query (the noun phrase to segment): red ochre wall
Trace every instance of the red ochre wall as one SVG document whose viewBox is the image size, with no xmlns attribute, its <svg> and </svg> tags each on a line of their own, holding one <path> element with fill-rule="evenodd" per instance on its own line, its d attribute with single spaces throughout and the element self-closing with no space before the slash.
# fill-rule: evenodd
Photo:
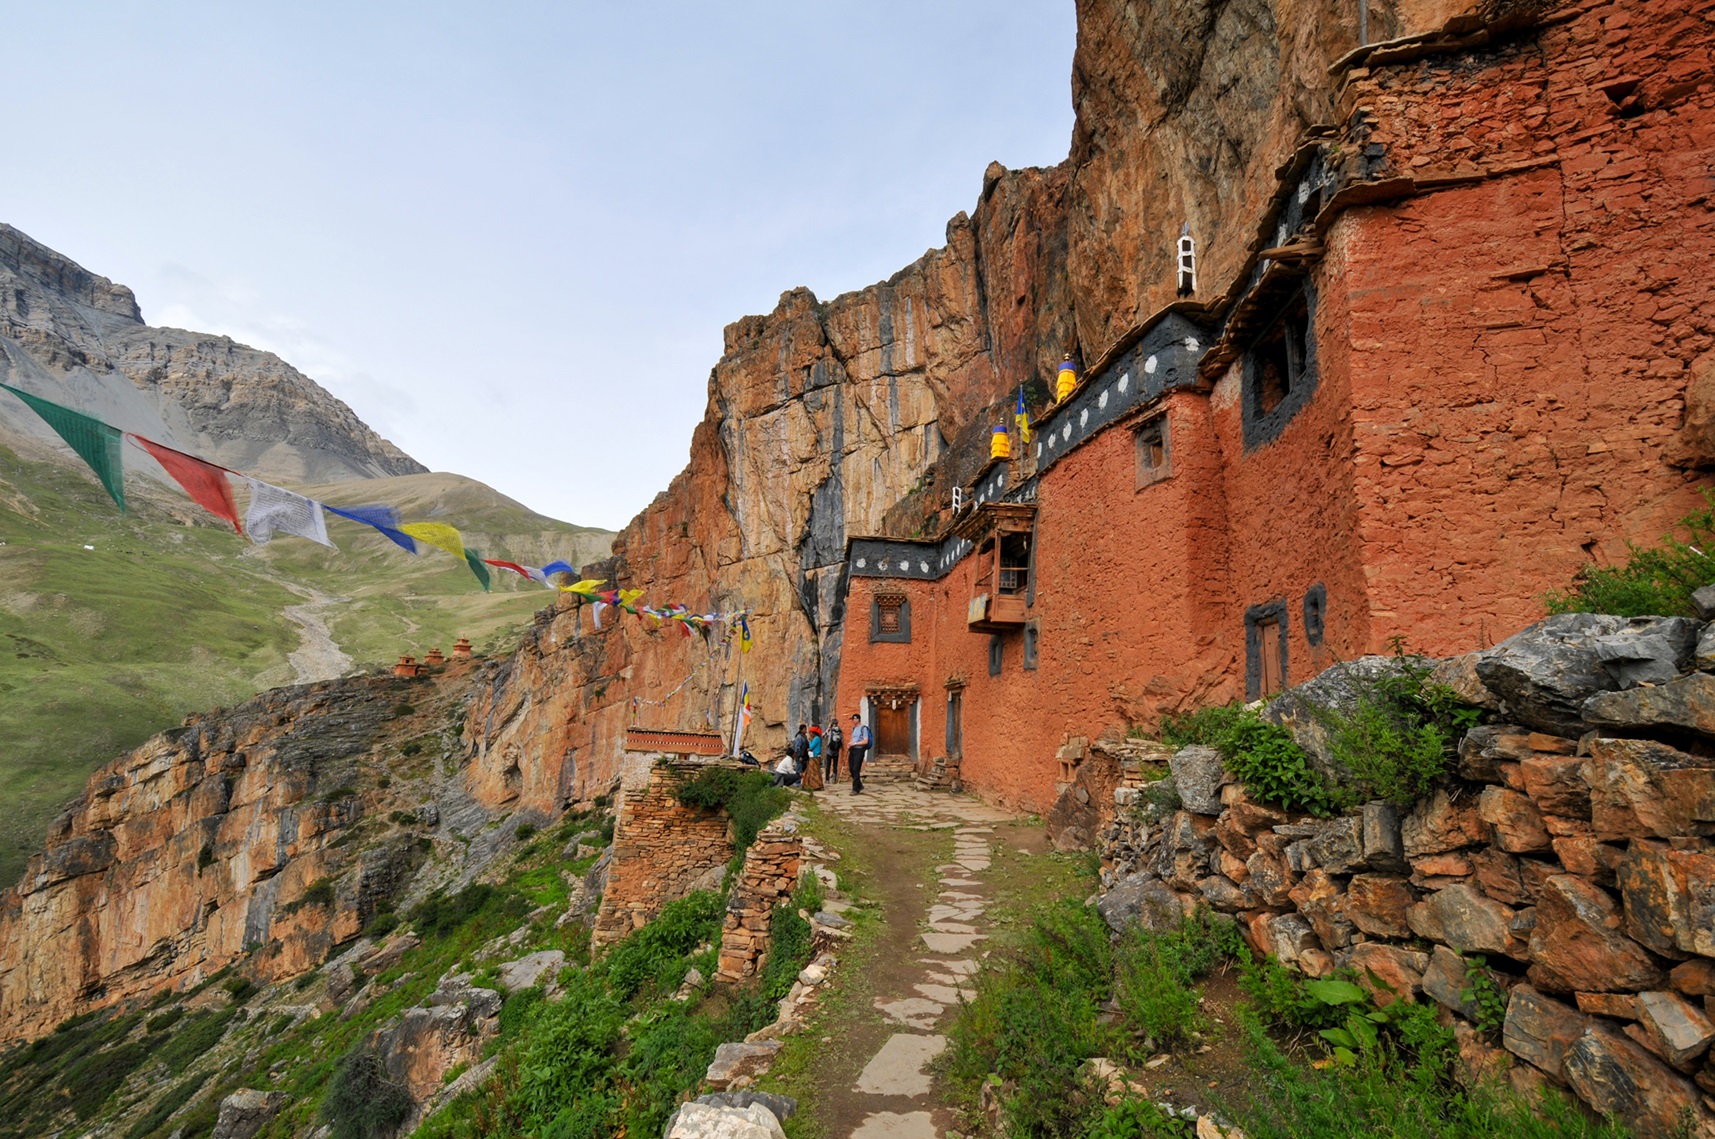
<svg viewBox="0 0 1715 1139">
<path fill-rule="evenodd" d="M 1310 277 L 1316 295 L 1317 389 L 1272 442 L 1244 448 L 1239 363 L 1208 392 L 1168 395 L 1172 477 L 1139 489 L 1131 425 L 1112 426 L 1044 473 L 1038 488 L 1033 619 L 1039 623 L 1038 669 L 1021 669 L 1022 635 L 1008 632 L 1001 675 L 988 675 L 988 636 L 965 629 L 973 558 L 934 583 L 853 578 L 839 688 L 844 716 L 872 683 L 919 684 L 921 757 L 943 754 L 947 679 L 964 679 L 962 777 L 973 790 L 1008 805 L 1043 811 L 1054 802 L 1061 741 L 1157 723 L 1160 715 L 1244 695 L 1246 609 L 1283 601 L 1289 635 L 1287 680 L 1300 683 L 1337 660 L 1385 650 L 1396 634 L 1413 650 L 1445 656 L 1489 645 L 1544 615 L 1544 594 L 1569 584 L 1580 565 L 1624 557 L 1626 541 L 1652 542 L 1698 504 L 1709 479 L 1670 466 L 1663 457 L 1680 426 L 1689 364 L 1715 347 L 1715 87 L 1686 71 L 1687 36 L 1708 42 L 1711 23 L 1667 3 L 1644 21 L 1614 6 L 1596 5 L 1478 66 L 1386 68 L 1348 87 L 1347 105 L 1367 107 L 1397 169 L 1469 180 L 1392 204 L 1354 208 L 1336 219 Z M 869 644 L 869 596 L 877 589 L 903 592 L 912 599 L 912 644 Z M 1327 591 L 1324 644 L 1305 639 L 1303 596 L 1319 582 Z M 1642 108 L 1620 116 L 1602 81 L 1640 75 Z"/>
</svg>

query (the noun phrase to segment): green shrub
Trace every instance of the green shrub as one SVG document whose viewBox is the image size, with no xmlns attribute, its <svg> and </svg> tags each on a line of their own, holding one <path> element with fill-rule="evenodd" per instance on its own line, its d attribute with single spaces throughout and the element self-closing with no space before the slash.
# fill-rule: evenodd
<svg viewBox="0 0 1715 1139">
<path fill-rule="evenodd" d="M 390 715 L 395 718 L 401 718 L 410 716 L 415 713 L 415 707 L 411 704 L 404 701 L 393 706 L 390 711 Z"/>
<path fill-rule="evenodd" d="M 1150 1100 L 1128 1096 L 1093 1119 L 1085 1133 L 1086 1139 L 1193 1139 L 1196 1133 L 1195 1125 L 1188 1121 L 1166 1113 Z"/>
<path fill-rule="evenodd" d="M 785 788 L 773 787 L 771 776 L 759 771 L 742 771 L 727 767 L 710 767 L 702 770 L 678 789 L 676 796 L 682 805 L 706 809 L 724 809 L 732 822 L 735 846 L 741 852 L 753 843 L 759 831 L 771 820 L 784 811 L 790 800 L 790 794 Z M 611 839 L 611 830 L 604 833 L 604 838 Z"/>
<path fill-rule="evenodd" d="M 63 1085 L 69 1092 L 74 1113 L 80 1121 L 86 1121 L 96 1115 L 129 1074 L 153 1055 L 153 1047 L 143 1041 L 119 1045 L 87 1056 L 65 1070 L 61 1078 Z"/>
<path fill-rule="evenodd" d="M 680 985 L 689 969 L 688 957 L 700 943 L 719 941 L 725 910 L 724 899 L 711 892 L 699 891 L 668 904 L 655 919 L 612 947 L 600 961 L 597 971 L 607 980 L 620 1000 L 629 1000 L 647 988 L 653 993 L 670 993 Z"/>
<path fill-rule="evenodd" d="M 126 1139 L 144 1139 L 158 1129 L 171 1116 L 190 1100 L 209 1078 L 210 1073 L 205 1072 L 185 1079 L 161 1096 L 149 1110 L 135 1122 L 126 1134 Z"/>
<path fill-rule="evenodd" d="M 253 980 L 247 977 L 235 977 L 228 980 L 223 986 L 234 1004 L 241 1004 L 257 991 L 257 987 Z"/>
<path fill-rule="evenodd" d="M 1160 731 L 1162 741 L 1175 748 L 1197 745 L 1220 747 L 1223 736 L 1247 715 L 1247 710 L 1242 703 L 1235 702 L 1223 705 L 1209 705 L 1182 716 L 1168 716 L 1163 718 Z"/>
<path fill-rule="evenodd" d="M 150 1034 L 162 1031 L 170 1027 L 185 1015 L 185 1010 L 181 1007 L 176 1007 L 149 1018 L 146 1024 L 146 1029 Z"/>
<path fill-rule="evenodd" d="M 1548 593 L 1546 603 L 1551 613 L 1584 612 L 1637 616 L 1697 616 L 1690 596 L 1696 589 L 1715 582 L 1715 561 L 1707 553 L 1715 543 L 1715 493 L 1704 487 L 1705 508 L 1680 518 L 1677 526 L 1687 534 L 1684 542 L 1667 533 L 1658 547 L 1644 547 L 1628 542 L 1629 557 L 1623 565 L 1602 567 L 1591 564 L 1579 570 L 1569 591 Z"/>
<path fill-rule="evenodd" d="M 363 935 L 375 939 L 384 938 L 393 931 L 402 923 L 398 915 L 390 910 L 377 912 L 363 930 Z"/>
<path fill-rule="evenodd" d="M 787 901 L 777 905 L 771 917 L 770 934 L 771 942 L 760 980 L 760 989 L 763 995 L 773 1001 L 778 1001 L 788 994 L 799 973 L 809 962 L 813 953 L 811 923 L 800 915 L 800 911 L 814 915 L 821 907 L 823 900 L 819 882 L 812 877 L 799 887 Z"/>
<path fill-rule="evenodd" d="M 1162 1047 L 1182 1046 L 1207 1028 L 1195 982 L 1237 951 L 1239 940 L 1235 926 L 1215 919 L 1206 911 L 1200 911 L 1172 933 L 1157 933 L 1135 926 L 1116 945 L 1114 995 L 1128 1028 L 1152 1038 Z"/>
<path fill-rule="evenodd" d="M 486 883 L 474 883 L 450 897 L 440 893 L 432 894 L 413 910 L 409 916 L 415 930 L 423 939 L 439 939 L 448 937 L 464 926 L 491 913 L 505 912 L 519 917 L 526 911 L 523 899 Z"/>
<path fill-rule="evenodd" d="M 1486 957 L 1476 954 L 1466 962 L 1465 985 L 1459 995 L 1462 1002 L 1469 1001 L 1476 1006 L 1475 1026 L 1490 1038 L 1497 1037 L 1503 1026 L 1509 997 L 1496 983 L 1486 966 Z"/>
<path fill-rule="evenodd" d="M 613 1068 L 613 1057 L 627 1013 L 624 1002 L 590 973 L 572 970 L 567 976 L 562 998 L 542 1007 L 519 1057 L 513 1105 L 522 1124 L 521 1133 L 529 1135 L 551 1123 L 560 1128 L 567 1113 L 591 1120 L 605 1120 L 613 1112 L 614 1102 L 604 1093 Z M 590 1134 L 606 1134 L 601 1129 Z"/>
<path fill-rule="evenodd" d="M 193 1062 L 215 1047 L 224 1035 L 237 1010 L 234 1006 L 223 1010 L 198 1013 L 187 1017 L 174 1033 L 171 1039 L 155 1053 L 173 1075 L 178 1075 Z"/>
<path fill-rule="evenodd" d="M 516 828 L 514 834 L 515 839 L 520 842 L 526 842 L 536 834 L 538 829 L 534 824 L 528 823 L 523 823 Z"/>
<path fill-rule="evenodd" d="M 1458 742 L 1477 721 L 1480 711 L 1463 703 L 1452 689 L 1430 682 L 1431 666 L 1405 653 L 1402 640 L 1393 639 L 1393 669 L 1359 681 L 1357 702 L 1349 715 L 1328 711 L 1321 716 L 1328 731 L 1330 758 L 1349 773 L 1360 799 L 1386 799 L 1401 809 L 1409 809 L 1452 767 Z"/>
<path fill-rule="evenodd" d="M 1322 817 L 1333 815 L 1351 803 L 1350 795 L 1327 781 L 1311 765 L 1308 757 L 1286 729 L 1264 721 L 1256 712 L 1243 708 L 1219 734 L 1214 745 L 1221 751 L 1224 764 L 1257 800 Z"/>
<path fill-rule="evenodd" d="M 320 1119 L 331 1128 L 333 1139 L 383 1139 L 390 1136 L 411 1112 L 412 1102 L 407 1089 L 388 1080 L 380 1058 L 370 1049 L 360 1046 L 340 1060 L 320 1109 Z"/>
<path fill-rule="evenodd" d="M 499 1029 L 502 1036 L 511 1037 L 523 1030 L 545 1000 L 541 986 L 533 986 L 510 994 L 504 999 L 498 1019 Z"/>
</svg>

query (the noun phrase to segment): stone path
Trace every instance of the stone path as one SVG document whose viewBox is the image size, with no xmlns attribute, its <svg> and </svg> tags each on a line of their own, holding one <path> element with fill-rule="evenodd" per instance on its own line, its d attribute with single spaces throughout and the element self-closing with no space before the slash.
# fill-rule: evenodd
<svg viewBox="0 0 1715 1139">
<path fill-rule="evenodd" d="M 957 1003 L 971 995 L 965 983 L 977 971 L 986 934 L 982 873 L 989 869 L 993 826 L 1012 817 L 969 796 L 924 792 L 905 784 L 870 785 L 861 796 L 842 786 L 817 795 L 822 807 L 863 826 L 949 830 L 954 833 L 954 862 L 937 867 L 937 892 L 918 942 L 920 952 L 914 969 L 906 970 L 892 992 L 876 994 L 875 1006 L 897 1028 L 864 1067 L 852 1091 L 866 1114 L 853 1126 L 835 1127 L 836 1139 L 935 1139 L 940 1133 L 928 1065 L 946 1048 L 946 1036 L 939 1034 Z"/>
</svg>

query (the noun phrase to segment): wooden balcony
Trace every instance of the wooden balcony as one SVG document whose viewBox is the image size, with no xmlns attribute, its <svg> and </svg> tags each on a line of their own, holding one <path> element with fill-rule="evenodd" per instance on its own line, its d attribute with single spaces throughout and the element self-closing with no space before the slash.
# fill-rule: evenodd
<svg viewBox="0 0 1715 1139">
<path fill-rule="evenodd" d="M 974 632 L 996 633 L 1022 628 L 1026 622 L 1030 597 L 1031 547 L 1036 507 L 1028 504 L 992 503 L 980 507 L 958 527 L 962 536 L 976 544 L 975 573 L 967 614 L 967 627 Z"/>
</svg>

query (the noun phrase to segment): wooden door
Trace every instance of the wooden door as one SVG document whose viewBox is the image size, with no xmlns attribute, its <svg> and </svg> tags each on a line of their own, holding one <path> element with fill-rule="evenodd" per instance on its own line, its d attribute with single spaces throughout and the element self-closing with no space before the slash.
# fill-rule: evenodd
<svg viewBox="0 0 1715 1139">
<path fill-rule="evenodd" d="M 875 707 L 875 749 L 877 754 L 900 755 L 909 756 L 911 748 L 911 704 L 901 701 L 897 707 L 890 707 L 888 703 L 878 702 Z"/>
<path fill-rule="evenodd" d="M 1281 625 L 1276 621 L 1261 621 L 1256 626 L 1260 664 L 1260 695 L 1267 696 L 1280 692 L 1283 685 L 1283 672 L 1280 643 Z"/>
</svg>

